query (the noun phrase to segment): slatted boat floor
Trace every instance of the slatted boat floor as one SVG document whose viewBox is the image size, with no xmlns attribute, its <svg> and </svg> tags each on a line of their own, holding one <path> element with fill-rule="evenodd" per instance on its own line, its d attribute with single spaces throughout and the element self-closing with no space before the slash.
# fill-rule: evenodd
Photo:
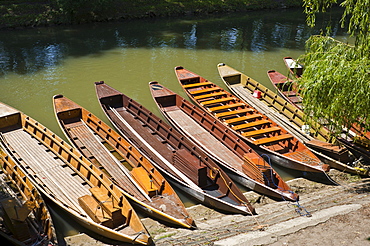
<svg viewBox="0 0 370 246">
<path fill-rule="evenodd" d="M 217 139 L 213 136 L 205 129 L 202 127 L 189 116 L 184 112 L 180 109 L 176 110 L 166 111 L 167 114 L 185 131 L 186 131 L 189 136 L 193 136 L 195 140 L 211 152 L 216 156 L 238 170 L 242 170 L 243 161 L 235 154 L 231 151 Z"/>
<path fill-rule="evenodd" d="M 303 142 L 306 142 L 312 140 L 312 137 L 303 133 L 302 131 L 289 121 L 286 117 L 282 117 L 278 111 L 277 111 L 273 108 L 269 107 L 264 103 L 261 101 L 257 99 L 256 100 L 252 100 L 248 97 L 243 94 L 247 93 L 245 92 L 245 88 L 241 85 L 231 85 L 232 89 L 234 90 L 236 94 L 253 107 L 258 111 L 262 113 L 268 117 L 272 120 L 280 125 L 291 134 L 296 138 Z"/>
<path fill-rule="evenodd" d="M 116 181 L 118 185 L 130 194 L 134 196 L 138 199 L 142 201 L 147 199 L 134 187 L 136 186 L 132 181 L 130 175 L 129 170 L 111 154 L 107 148 L 103 145 L 102 140 L 99 136 L 95 134 L 82 122 L 79 122 L 72 125 L 68 125 L 67 129 L 76 142 L 81 143 L 81 148 L 88 150 L 91 155 L 86 157 L 91 160 L 93 156 L 98 161 L 100 165 L 104 167 L 111 177 Z"/>
<path fill-rule="evenodd" d="M 8 132 L 3 134 L 6 140 L 14 150 L 30 168 L 45 185 L 55 196 L 79 212 L 85 214 L 78 204 L 77 199 L 82 196 L 90 194 L 89 190 L 90 186 L 86 184 L 84 180 L 76 174 L 67 166 L 52 152 L 43 145 L 39 143 L 38 139 L 33 138 L 26 132 L 21 129 Z"/>
</svg>

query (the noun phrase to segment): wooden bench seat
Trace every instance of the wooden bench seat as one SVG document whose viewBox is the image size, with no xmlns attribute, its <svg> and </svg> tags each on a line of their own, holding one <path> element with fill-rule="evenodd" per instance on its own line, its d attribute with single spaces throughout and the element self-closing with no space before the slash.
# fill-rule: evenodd
<svg viewBox="0 0 370 246">
<path fill-rule="evenodd" d="M 119 203 L 116 201 L 112 201 L 112 198 L 105 194 L 103 190 L 98 187 L 93 187 L 89 189 L 92 194 L 92 195 L 98 202 L 103 209 L 111 218 L 113 222 L 113 226 L 115 227 L 122 224 L 124 220 L 124 216 L 122 214 L 121 208 L 116 204 L 114 202 Z"/>
<path fill-rule="evenodd" d="M 294 96 L 296 97 L 288 97 L 290 98 L 288 99 L 294 103 L 301 103 L 302 102 L 302 98 L 298 97 Z"/>
<path fill-rule="evenodd" d="M 80 205 L 92 220 L 104 226 L 106 226 L 110 228 L 114 228 L 113 224 L 113 220 L 111 218 L 107 213 L 103 211 L 102 206 L 100 206 L 98 202 L 95 198 L 90 195 L 86 195 L 79 198 L 78 197 L 78 201 Z"/>
<path fill-rule="evenodd" d="M 147 171 L 142 167 L 140 166 L 141 167 L 136 167 L 131 170 L 131 174 L 132 176 L 135 180 L 147 193 L 150 197 L 152 197 L 158 193 L 158 188 L 150 178 Z"/>
<path fill-rule="evenodd" d="M 208 98 L 213 97 L 222 96 L 227 94 L 226 92 L 222 91 L 221 92 L 217 92 L 205 94 L 197 96 L 194 96 L 195 101 L 196 100 Z"/>
<path fill-rule="evenodd" d="M 227 97 L 218 99 L 210 100 L 199 103 L 204 106 L 207 105 L 220 103 L 227 102 L 235 100 L 235 98 L 233 97 Z"/>
<path fill-rule="evenodd" d="M 247 115 L 239 117 L 237 117 L 223 121 L 225 122 L 223 123 L 230 124 L 238 122 L 248 120 L 246 121 L 251 120 L 262 117 L 262 115 L 260 114 L 250 114 L 252 115 Z"/>
<path fill-rule="evenodd" d="M 209 111 L 214 112 L 222 110 L 225 110 L 238 107 L 245 105 L 242 103 L 233 103 L 235 104 L 222 105 L 224 106 L 210 107 L 208 109 Z"/>
<path fill-rule="evenodd" d="M 207 81 L 206 82 L 202 82 L 196 83 L 187 84 L 183 85 L 183 88 L 187 89 L 188 88 L 198 87 L 212 84 L 214 83 Z"/>
<path fill-rule="evenodd" d="M 244 108 L 242 109 L 229 111 L 215 114 L 215 117 L 220 118 L 234 115 L 247 113 L 250 112 L 254 112 L 254 109 L 250 108 Z"/>
<path fill-rule="evenodd" d="M 297 92 L 295 91 L 290 90 L 286 91 L 282 91 L 283 94 L 288 97 L 293 96 L 297 96 Z"/>
<path fill-rule="evenodd" d="M 189 92 L 191 95 L 195 95 L 205 93 L 209 93 L 211 92 L 220 90 L 220 88 L 218 87 L 210 87 L 212 88 L 208 88 L 199 90 L 194 90 Z"/>
<path fill-rule="evenodd" d="M 269 143 L 277 142 L 290 139 L 294 137 L 290 134 L 281 134 L 283 135 L 279 135 L 272 137 L 264 138 L 253 141 L 254 144 L 259 145 L 263 145 Z"/>
<path fill-rule="evenodd" d="M 235 131 L 239 130 L 253 127 L 271 123 L 271 121 L 267 120 L 256 120 L 258 121 L 254 121 L 249 123 L 237 125 L 232 127 L 232 129 L 237 130 Z"/>
<path fill-rule="evenodd" d="M 197 186 L 203 187 L 207 185 L 207 172 L 208 168 L 201 162 L 199 162 L 199 159 L 194 157 L 191 153 L 184 149 L 178 149 L 173 155 L 173 163 L 176 168 L 181 172 L 184 174 L 195 183 L 199 185 Z"/>
<path fill-rule="evenodd" d="M 273 126 L 275 127 L 270 127 L 257 130 L 246 132 L 242 133 L 243 136 L 249 138 L 249 137 L 253 137 L 264 134 L 270 133 L 281 130 L 281 129 L 282 128 L 278 127 Z"/>
<path fill-rule="evenodd" d="M 4 224 L 4 220 L 8 230 L 13 234 L 12 236 L 17 239 L 21 241 L 27 240 L 31 238 L 30 229 L 28 225 L 26 220 L 31 212 L 35 206 L 33 203 L 32 207 L 28 207 L 32 202 L 27 200 L 27 204 L 22 207 L 20 207 L 18 202 L 12 197 L 7 197 L 9 198 L 4 198 L 0 201 L 2 209 L 2 219 Z M 25 244 L 16 244 L 19 245 L 27 245 Z M 4 242 L 1 244 L 4 245 Z"/>
</svg>

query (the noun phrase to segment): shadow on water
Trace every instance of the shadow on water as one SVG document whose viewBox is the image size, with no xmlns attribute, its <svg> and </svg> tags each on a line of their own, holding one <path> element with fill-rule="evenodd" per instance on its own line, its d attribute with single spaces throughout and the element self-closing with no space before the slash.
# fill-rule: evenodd
<svg viewBox="0 0 370 246">
<path fill-rule="evenodd" d="M 256 52 L 269 51 L 280 48 L 303 50 L 305 42 L 310 35 L 319 34 L 322 27 L 326 26 L 329 20 L 334 23 L 332 29 L 335 35 L 342 35 L 343 31 L 339 26 L 340 14 L 335 12 L 318 17 L 318 26 L 310 29 L 305 23 L 305 17 L 300 9 L 275 11 L 269 10 L 241 13 L 237 13 L 199 17 L 164 18 L 108 23 L 85 24 L 77 26 L 42 28 L 14 31 L 1 31 L 0 50 L 0 76 L 10 72 L 21 74 L 34 73 L 41 69 L 48 67 L 62 64 L 64 59 L 68 57 L 80 57 L 90 55 L 97 57 L 102 56 L 104 52 L 118 47 L 127 48 L 142 48 L 167 47 L 183 49 L 197 50 L 250 51 Z"/>
</svg>

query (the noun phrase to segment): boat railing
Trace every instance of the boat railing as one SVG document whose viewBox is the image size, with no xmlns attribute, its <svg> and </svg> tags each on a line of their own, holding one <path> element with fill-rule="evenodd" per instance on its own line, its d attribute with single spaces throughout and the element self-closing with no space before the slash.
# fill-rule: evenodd
<svg viewBox="0 0 370 246">
<path fill-rule="evenodd" d="M 19 187 L 20 193 L 24 200 L 32 201 L 35 207 L 34 210 L 35 210 L 34 215 L 38 221 L 42 221 L 39 225 L 42 229 L 37 232 L 41 233 L 46 234 L 49 240 L 55 240 L 55 234 L 50 217 L 48 210 L 44 201 L 41 197 L 36 188 L 31 186 L 31 182 L 29 179 L 21 169 L 9 155 L 9 150 L 2 135 L 1 134 L 0 139 L 1 143 L 0 164 L 4 173 L 9 177 L 11 177 L 10 181 L 16 186 Z M 49 217 L 44 215 L 49 214 Z"/>
<path fill-rule="evenodd" d="M 113 184 L 110 180 L 108 176 L 104 174 L 96 167 L 92 164 L 76 150 L 68 145 L 61 139 L 53 133 L 31 118 L 27 116 L 24 116 L 23 119 L 25 122 L 24 126 L 24 130 L 26 131 L 45 145 L 55 154 L 62 160 L 66 160 L 65 163 L 68 164 L 73 171 L 80 174 L 81 177 L 92 187 L 98 187 L 103 188 L 104 192 L 109 196 L 116 201 L 115 203 L 120 207 L 124 206 L 123 199 L 124 201 L 124 196 L 118 187 Z"/>
</svg>

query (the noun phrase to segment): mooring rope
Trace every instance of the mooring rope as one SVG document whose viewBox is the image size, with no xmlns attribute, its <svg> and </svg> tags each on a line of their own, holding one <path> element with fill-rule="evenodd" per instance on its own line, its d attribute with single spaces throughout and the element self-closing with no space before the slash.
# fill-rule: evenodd
<svg viewBox="0 0 370 246">
<path fill-rule="evenodd" d="M 304 206 L 300 205 L 299 201 L 297 199 L 293 204 L 291 201 L 287 201 L 284 197 L 285 196 L 281 196 L 284 201 L 286 201 L 288 206 L 292 203 L 295 208 L 295 211 L 301 216 L 311 217 L 312 216 L 311 214 Z M 271 172 L 273 172 L 273 169 L 271 165 L 271 161 L 269 156 L 265 154 L 262 154 L 261 157 L 267 157 L 268 161 L 268 165 L 269 164 L 271 168 Z M 273 184 L 281 190 L 283 191 L 287 191 L 292 193 L 293 194 L 295 193 L 291 190 L 285 190 L 280 187 L 272 180 Z"/>
</svg>

